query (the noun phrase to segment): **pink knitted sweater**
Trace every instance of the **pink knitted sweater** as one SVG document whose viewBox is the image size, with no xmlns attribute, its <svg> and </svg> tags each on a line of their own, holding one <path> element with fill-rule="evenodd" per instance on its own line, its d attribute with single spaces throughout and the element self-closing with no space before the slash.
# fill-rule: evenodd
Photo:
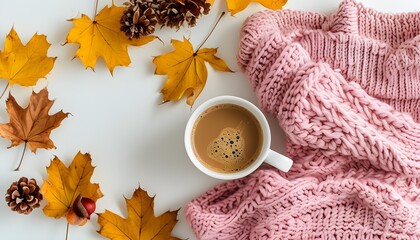
<svg viewBox="0 0 420 240">
<path fill-rule="evenodd" d="M 270 42 L 270 31 L 276 31 L 292 42 L 298 42 L 315 62 L 321 61 L 327 63 L 334 69 L 340 69 L 341 73 L 346 80 L 357 82 L 369 94 L 393 106 L 397 111 L 410 112 L 416 120 L 420 122 L 420 13 L 414 13 L 393 15 L 380 13 L 356 3 L 351 0 L 346 0 L 340 6 L 338 12 L 327 17 L 319 14 L 296 11 L 282 11 L 261 13 L 253 16 L 249 21 L 259 26 L 270 26 L 265 36 L 259 36 Z M 248 62 L 251 58 L 255 61 L 261 61 L 260 56 L 255 56 L 254 47 L 242 48 L 239 53 L 239 63 L 252 79 L 256 73 L 254 69 L 264 63 L 258 62 Z M 241 44 L 258 44 L 254 41 L 264 40 L 257 37 L 245 36 Z M 270 52 L 270 59 L 274 60 L 280 52 Z M 244 27 L 244 34 L 254 34 L 251 29 Z M 265 31 L 263 27 L 258 33 Z M 265 46 L 260 44 L 257 48 Z"/>
<path fill-rule="evenodd" d="M 209 191 L 188 204 L 186 210 L 187 220 L 199 239 L 420 239 L 420 124 L 416 123 L 413 117 L 419 120 L 420 78 L 419 68 L 420 64 L 419 19 L 418 14 L 392 15 L 381 14 L 350 1 L 344 1 L 336 14 L 326 17 L 317 14 L 291 11 L 269 11 L 256 14 L 244 24 L 238 60 L 241 67 L 248 76 L 263 109 L 276 117 L 289 138 L 287 149 L 289 155 L 295 162 L 290 172 L 286 174 L 270 168 L 258 170 L 245 178 L 224 183 Z M 415 29 L 409 27 L 417 21 Z"/>
</svg>

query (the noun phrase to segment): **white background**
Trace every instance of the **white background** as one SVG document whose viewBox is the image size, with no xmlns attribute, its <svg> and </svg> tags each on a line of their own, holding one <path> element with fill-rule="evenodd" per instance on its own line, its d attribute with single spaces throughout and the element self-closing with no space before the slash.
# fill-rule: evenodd
<svg viewBox="0 0 420 240">
<path fill-rule="evenodd" d="M 132 62 L 129 67 L 116 67 L 113 78 L 103 62 L 99 61 L 94 72 L 89 69 L 85 70 L 79 59 L 72 59 L 78 47 L 75 43 L 62 46 L 73 24 L 65 20 L 77 17 L 83 12 L 92 18 L 95 5 L 94 0 L 0 0 L 0 47 L 2 51 L 6 35 L 13 25 L 25 44 L 35 32 L 46 35 L 51 45 L 49 56 L 58 56 L 54 69 L 47 76 L 48 80 L 40 80 L 34 90 L 38 90 L 47 85 L 52 99 L 57 99 L 50 113 L 54 113 L 62 109 L 73 114 L 62 122 L 62 126 L 52 132 L 51 137 L 58 149 L 38 151 L 36 155 L 27 151 L 20 172 L 14 172 L 24 145 L 7 149 L 11 142 L 0 138 L 0 239 L 15 240 L 25 239 L 32 240 L 65 239 L 66 220 L 45 217 L 41 208 L 26 216 L 10 211 L 4 200 L 4 194 L 11 183 L 23 176 L 34 178 L 42 185 L 42 179 L 46 178 L 46 168 L 55 154 L 68 166 L 78 151 L 89 152 L 96 168 L 91 182 L 98 182 L 105 196 L 97 202 L 97 213 L 103 212 L 105 208 L 126 217 L 124 196 L 129 197 L 139 185 L 151 195 L 155 195 L 155 214 L 159 215 L 168 210 L 180 209 L 178 217 L 179 221 L 172 234 L 181 238 L 196 239 L 185 220 L 184 205 L 220 182 L 199 172 L 188 159 L 183 146 L 183 134 L 185 125 L 192 112 L 199 104 L 212 97 L 229 94 L 242 97 L 257 103 L 246 78 L 241 72 L 231 73 L 214 72 L 209 65 L 208 82 L 192 109 L 185 104 L 185 99 L 179 102 L 159 105 L 163 97 L 159 93 L 166 77 L 154 75 L 153 57 L 171 51 L 170 38 L 181 39 L 185 35 L 196 47 L 203 40 L 222 11 L 226 10 L 225 0 L 217 0 L 210 13 L 199 20 L 196 27 L 191 29 L 185 27 L 178 31 L 167 29 L 156 32 L 165 44 L 156 41 L 141 47 L 130 47 L 129 52 Z M 218 56 L 224 59 L 232 69 L 239 70 L 236 61 L 240 27 L 246 17 L 262 8 L 257 4 L 251 4 L 248 9 L 234 16 L 226 15 L 207 42 L 204 47 L 219 47 Z M 399 12 L 420 10 L 420 1 L 406 0 L 364 0 L 365 5 L 386 12 Z M 285 8 L 330 13 L 338 7 L 340 0 L 290 0 Z M 105 239 L 95 232 L 99 229 L 95 215 L 84 227 L 70 227 L 69 239 Z M 268 117 L 273 135 L 272 149 L 284 152 L 284 136 L 273 118 Z M 32 89 L 13 85 L 12 93 L 20 103 L 26 106 Z M 7 94 L 0 101 L 0 123 L 9 122 L 4 105 Z M 100 0 L 99 9 L 112 2 Z M 6 81 L 0 81 L 0 90 L 6 85 Z"/>
</svg>

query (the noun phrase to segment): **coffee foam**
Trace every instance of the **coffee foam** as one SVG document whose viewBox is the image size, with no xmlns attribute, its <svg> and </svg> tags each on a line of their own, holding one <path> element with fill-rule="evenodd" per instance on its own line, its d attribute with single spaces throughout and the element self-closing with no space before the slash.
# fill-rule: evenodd
<svg viewBox="0 0 420 240">
<path fill-rule="evenodd" d="M 245 143 L 243 138 L 241 135 L 241 130 L 233 128 L 228 127 L 223 129 L 220 133 L 217 138 L 210 142 L 207 147 L 207 153 L 212 159 L 225 165 L 230 166 L 237 164 L 244 161 L 244 149 Z"/>
</svg>

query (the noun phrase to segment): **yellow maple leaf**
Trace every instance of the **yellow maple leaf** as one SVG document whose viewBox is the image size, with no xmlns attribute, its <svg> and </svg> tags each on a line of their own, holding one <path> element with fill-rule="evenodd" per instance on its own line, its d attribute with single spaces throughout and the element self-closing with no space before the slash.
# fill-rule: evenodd
<svg viewBox="0 0 420 240">
<path fill-rule="evenodd" d="M 217 50 L 216 48 L 204 48 L 194 52 L 192 45 L 185 37 L 183 42 L 172 39 L 171 42 L 175 50 L 166 54 L 155 57 L 153 62 L 156 66 L 155 74 L 164 75 L 168 75 L 168 79 L 161 90 L 164 102 L 180 100 L 185 94 L 187 97 L 187 103 L 191 107 L 205 86 L 207 79 L 207 69 L 205 63 L 206 61 L 216 70 L 228 72 L 232 72 L 232 70 L 228 67 L 224 61 L 216 56 Z"/>
<path fill-rule="evenodd" d="M 234 15 L 239 12 L 245 9 L 251 2 L 255 2 L 259 3 L 265 7 L 271 9 L 275 10 L 282 9 L 282 8 L 287 2 L 287 0 L 225 0 L 227 1 L 228 11 L 231 12 L 231 15 Z M 213 4 L 214 0 L 208 0 L 206 1 L 212 4 Z"/>
<path fill-rule="evenodd" d="M 177 211 L 168 211 L 156 218 L 154 214 L 154 197 L 151 198 L 144 190 L 137 188 L 134 192 L 132 198 L 130 199 L 125 198 L 128 215 L 128 218 L 123 218 L 108 210 L 101 214 L 98 214 L 98 222 L 101 227 L 99 233 L 103 236 L 113 240 L 131 240 L 170 239 L 180 239 L 170 236 L 173 228 L 177 222 Z"/>
<path fill-rule="evenodd" d="M 69 32 L 65 43 L 76 43 L 80 45 L 80 47 L 77 51 L 75 57 L 79 57 L 86 68 L 94 69 L 96 62 L 99 57 L 103 58 L 112 75 L 115 66 L 128 66 L 131 62 L 127 50 L 128 45 L 136 46 L 140 46 L 148 43 L 156 38 L 156 36 L 148 36 L 137 39 L 130 40 L 125 36 L 124 32 L 120 31 L 120 19 L 125 9 L 124 7 L 119 7 L 112 5 L 111 7 L 105 6 L 95 17 L 93 21 L 86 15 L 83 13 L 81 18 L 74 19 L 70 19 L 75 25 Z"/>
<path fill-rule="evenodd" d="M 56 157 L 52 160 L 50 166 L 47 167 L 48 179 L 44 179 L 43 186 L 40 188 L 43 194 L 48 203 L 43 209 L 44 214 L 50 217 L 59 218 L 65 216 L 72 206 L 79 194 L 96 202 L 100 198 L 104 195 L 100 190 L 99 184 L 89 182 L 95 168 L 91 164 L 91 159 L 90 154 L 83 154 L 78 152 L 69 167 L 67 168 L 61 160 Z"/>
<path fill-rule="evenodd" d="M 3 52 L 0 52 L 0 78 L 8 80 L 9 84 L 18 84 L 24 86 L 34 86 L 40 78 L 45 78 L 45 75 L 49 73 L 53 67 L 56 57 L 49 57 L 46 55 L 51 44 L 47 42 L 45 35 L 34 34 L 27 44 L 23 45 L 16 31 L 12 28 L 6 38 Z"/>
</svg>

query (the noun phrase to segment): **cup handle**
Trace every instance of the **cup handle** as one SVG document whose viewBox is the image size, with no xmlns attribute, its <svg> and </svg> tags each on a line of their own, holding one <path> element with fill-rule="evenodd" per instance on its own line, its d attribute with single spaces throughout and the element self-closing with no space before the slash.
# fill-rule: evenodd
<svg viewBox="0 0 420 240">
<path fill-rule="evenodd" d="M 289 158 L 285 156 L 270 149 L 269 150 L 268 155 L 266 159 L 265 158 L 265 162 L 279 169 L 284 172 L 288 172 L 290 169 L 293 163 L 293 161 Z"/>
</svg>

